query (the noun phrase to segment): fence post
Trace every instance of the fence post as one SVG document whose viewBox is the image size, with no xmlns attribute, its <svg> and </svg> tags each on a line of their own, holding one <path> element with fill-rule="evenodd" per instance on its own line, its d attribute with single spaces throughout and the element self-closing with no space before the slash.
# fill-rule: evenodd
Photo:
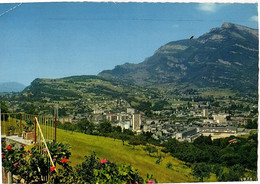
<svg viewBox="0 0 260 184">
<path fill-rule="evenodd" d="M 56 132 L 57 118 L 57 113 L 55 113 L 55 123 L 54 121 L 55 125 L 55 131 L 54 129 L 55 138 L 55 139 L 54 139 L 56 143 L 56 134 L 58 132 Z"/>
<path fill-rule="evenodd" d="M 12 173 L 10 172 L 9 171 L 7 176 L 8 178 L 8 184 L 12 184 L 13 183 L 12 178 Z"/>
<path fill-rule="evenodd" d="M 34 142 L 36 145 L 36 137 L 37 139 L 36 134 L 36 129 L 37 123 L 35 117 L 34 120 L 35 121 L 34 128 Z"/>
<path fill-rule="evenodd" d="M 20 131 L 22 134 L 22 111 L 20 111 Z"/>
</svg>

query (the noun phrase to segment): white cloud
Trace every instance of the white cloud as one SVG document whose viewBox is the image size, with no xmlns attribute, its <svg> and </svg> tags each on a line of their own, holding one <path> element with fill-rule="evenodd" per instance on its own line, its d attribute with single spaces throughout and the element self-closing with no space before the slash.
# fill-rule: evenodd
<svg viewBox="0 0 260 184">
<path fill-rule="evenodd" d="M 258 22 L 258 16 L 253 16 L 248 19 L 251 21 Z"/>
<path fill-rule="evenodd" d="M 199 4 L 197 8 L 199 10 L 211 13 L 216 11 L 218 7 L 215 3 L 202 3 L 204 4 Z"/>
</svg>

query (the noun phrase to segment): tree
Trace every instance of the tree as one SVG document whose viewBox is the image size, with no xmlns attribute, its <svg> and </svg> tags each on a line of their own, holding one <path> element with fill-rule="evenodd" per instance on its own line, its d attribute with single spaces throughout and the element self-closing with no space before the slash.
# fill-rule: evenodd
<svg viewBox="0 0 260 184">
<path fill-rule="evenodd" d="M 124 144 L 124 142 L 129 139 L 129 136 L 124 134 L 120 134 L 119 137 L 121 139 L 123 146 Z"/>
<path fill-rule="evenodd" d="M 218 179 L 220 181 L 240 181 L 240 180 L 244 175 L 244 169 L 241 165 L 237 164 L 233 166 L 227 171 L 229 172 L 224 172 L 223 175 L 222 173 Z"/>
<path fill-rule="evenodd" d="M 136 145 L 140 145 L 143 144 L 144 146 L 145 142 L 146 141 L 141 140 L 140 138 L 136 136 L 132 136 L 129 140 L 129 142 L 128 143 L 134 146 L 133 147 L 134 150 Z"/>
<path fill-rule="evenodd" d="M 1 99 L 1 107 L 0 105 L 1 111 L 1 118 L 2 122 L 3 120 L 7 121 L 8 115 L 7 114 L 3 115 L 2 113 L 8 113 L 9 111 L 7 106 L 4 100 L 3 102 Z"/>
<path fill-rule="evenodd" d="M 209 178 L 210 177 L 210 173 L 211 169 L 209 165 L 203 162 L 201 163 L 196 163 L 192 165 L 192 173 L 191 173 L 195 179 L 199 179 L 200 183 L 201 181 L 202 183 L 205 178 Z"/>
<path fill-rule="evenodd" d="M 247 123 L 245 127 L 245 128 L 250 129 L 257 129 L 258 125 L 257 123 L 258 119 L 257 118 L 253 120 L 251 119 L 249 119 L 248 118 Z"/>
<path fill-rule="evenodd" d="M 151 155 L 151 153 L 159 152 L 158 151 L 156 147 L 151 145 L 147 145 L 144 149 L 145 152 L 146 150 L 149 154 L 150 157 Z"/>
<path fill-rule="evenodd" d="M 93 132 L 95 128 L 94 124 L 87 119 L 86 119 L 82 121 L 81 121 L 76 124 L 78 131 L 83 132 L 85 134 L 90 134 L 90 136 Z"/>
<path fill-rule="evenodd" d="M 103 120 L 99 125 L 98 127 L 98 131 L 103 135 L 107 134 L 108 133 L 112 132 L 112 127 L 111 123 L 107 120 Z"/>
</svg>

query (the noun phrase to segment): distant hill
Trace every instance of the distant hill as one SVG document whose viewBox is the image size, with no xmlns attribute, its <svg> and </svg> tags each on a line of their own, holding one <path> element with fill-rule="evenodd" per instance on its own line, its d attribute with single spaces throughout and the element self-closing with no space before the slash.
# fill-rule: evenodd
<svg viewBox="0 0 260 184">
<path fill-rule="evenodd" d="M 120 83 L 121 82 L 112 81 L 98 76 L 92 75 L 84 75 L 80 76 L 74 76 L 56 79 L 43 79 L 37 78 L 15 99 L 27 105 L 22 107 L 26 109 L 31 107 L 28 107 L 28 103 L 32 102 L 37 108 L 43 104 L 45 105 L 53 103 L 58 103 L 60 107 L 66 107 L 66 110 L 70 109 L 73 111 L 77 111 L 77 113 L 83 112 L 89 112 L 95 109 L 106 108 L 109 110 L 112 109 L 116 110 L 120 112 L 126 108 L 132 106 L 137 106 L 142 103 L 142 99 L 147 99 L 149 96 L 154 98 L 158 96 L 158 91 L 154 90 L 148 90 L 144 88 L 133 85 Z M 38 105 L 35 103 L 39 103 Z"/>
<path fill-rule="evenodd" d="M 230 89 L 245 94 L 252 93 L 257 94 L 258 68 L 258 30 L 235 24 L 229 23 L 224 23 L 221 27 L 212 29 L 198 38 L 182 40 L 170 42 L 160 48 L 150 57 L 138 64 L 132 64 L 128 63 L 117 66 L 112 70 L 105 70 L 98 74 L 98 76 L 119 81 L 136 84 L 140 86 L 151 87 L 163 87 L 168 89 L 205 88 L 213 88 Z"/>
<path fill-rule="evenodd" d="M 26 86 L 20 83 L 14 82 L 3 82 L 5 83 L 0 83 L 0 92 L 20 92 L 24 90 Z"/>
</svg>

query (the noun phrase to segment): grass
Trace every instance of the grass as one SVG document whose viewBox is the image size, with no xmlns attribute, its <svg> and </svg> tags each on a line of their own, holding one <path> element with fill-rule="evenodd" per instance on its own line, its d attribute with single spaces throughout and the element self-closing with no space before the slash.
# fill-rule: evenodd
<svg viewBox="0 0 260 184">
<path fill-rule="evenodd" d="M 164 153 L 160 152 L 158 153 L 165 157 L 160 164 L 156 164 L 157 154 L 153 154 L 152 157 L 148 155 L 148 153 L 143 150 L 143 146 L 136 146 L 134 150 L 129 144 L 122 145 L 121 140 L 115 140 L 111 138 L 96 136 L 87 135 L 80 133 L 76 132 L 72 133 L 64 130 L 58 129 L 57 134 L 57 141 L 70 144 L 72 147 L 71 151 L 72 153 L 70 160 L 72 166 L 75 166 L 83 161 L 85 155 L 89 155 L 95 152 L 100 159 L 105 158 L 113 162 L 119 163 L 123 163 L 131 165 L 138 170 L 141 176 L 145 178 L 147 173 L 153 174 L 158 181 L 166 183 L 181 182 L 193 182 L 194 180 L 190 173 L 192 171 L 184 163 L 170 156 L 169 154 L 165 155 Z M 166 165 L 169 161 L 174 166 L 170 169 L 166 168 Z M 210 179 L 205 181 L 216 181 L 216 177 L 212 175 Z"/>
<path fill-rule="evenodd" d="M 191 170 L 185 163 L 171 156 L 160 151 L 149 156 L 148 153 L 143 150 L 144 146 L 135 146 L 135 150 L 131 145 L 128 145 L 127 141 L 123 146 L 121 140 L 115 140 L 107 137 L 87 135 L 82 133 L 66 131 L 61 129 L 57 129 L 57 141 L 67 143 L 72 147 L 71 152 L 72 154 L 70 160 L 72 166 L 82 163 L 85 155 L 91 155 L 94 151 L 100 159 L 105 158 L 113 162 L 120 163 L 124 163 L 132 166 L 137 169 L 142 177 L 145 178 L 147 173 L 153 174 L 157 180 L 162 183 L 174 183 L 193 182 L 195 181 L 191 174 L 190 175 Z M 158 160 L 158 154 L 164 157 L 160 163 L 161 164 L 156 164 L 156 160 Z M 216 177 L 212 174 L 210 178 L 204 181 L 216 181 Z M 167 163 L 172 163 L 172 168 L 170 169 L 165 167 Z M 10 121 L 10 124 L 15 124 L 17 121 Z M 46 127 L 41 125 L 43 131 L 45 131 Z M 3 130 L 3 122 L 1 123 L 2 128 Z M 156 147 L 160 150 L 162 148 Z"/>
</svg>

